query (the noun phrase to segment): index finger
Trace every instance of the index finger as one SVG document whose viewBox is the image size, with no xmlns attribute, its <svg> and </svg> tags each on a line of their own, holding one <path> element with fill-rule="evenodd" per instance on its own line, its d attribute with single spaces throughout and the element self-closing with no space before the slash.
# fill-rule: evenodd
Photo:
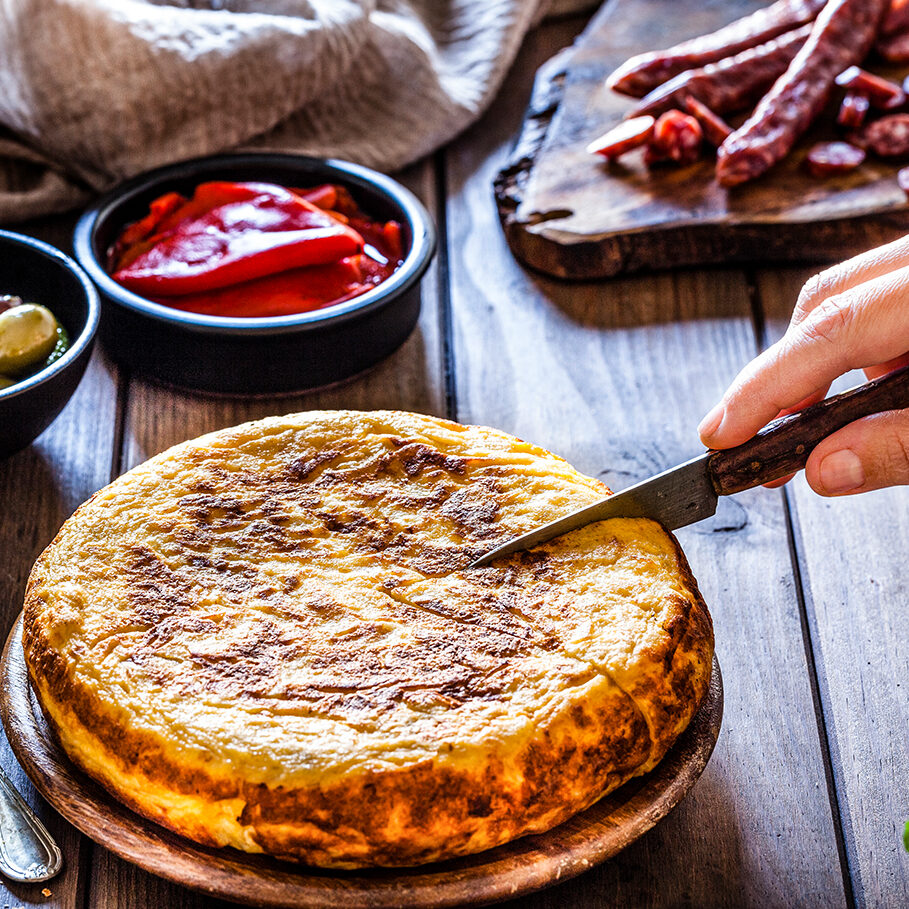
<svg viewBox="0 0 909 909">
<path fill-rule="evenodd" d="M 821 272 L 809 279 L 801 289 L 792 317 L 792 323 L 799 324 L 821 303 L 828 298 L 842 294 L 862 284 L 872 281 L 909 265 L 909 235 L 888 244 L 869 250 Z"/>
<path fill-rule="evenodd" d="M 718 406 L 703 421 L 700 428 L 702 441 L 710 447 L 725 448 L 741 444 L 782 411 L 825 389 L 836 378 L 851 369 L 868 367 L 902 356 L 909 348 L 909 270 L 908 266 L 859 285 L 823 301 L 799 323 L 790 325 L 784 337 L 745 367 L 734 381 Z"/>
</svg>

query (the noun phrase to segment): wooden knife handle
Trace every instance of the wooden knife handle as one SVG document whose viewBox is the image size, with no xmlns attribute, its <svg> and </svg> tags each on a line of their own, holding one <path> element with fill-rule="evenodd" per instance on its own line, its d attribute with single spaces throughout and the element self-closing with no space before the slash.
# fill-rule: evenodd
<svg viewBox="0 0 909 909">
<path fill-rule="evenodd" d="M 734 448 L 716 451 L 708 461 L 708 469 L 716 492 L 720 495 L 728 495 L 784 477 L 803 468 L 816 445 L 829 435 L 857 419 L 877 413 L 909 407 L 909 365 L 877 379 L 812 405 L 797 413 L 782 417 L 769 424 L 748 441 Z"/>
</svg>

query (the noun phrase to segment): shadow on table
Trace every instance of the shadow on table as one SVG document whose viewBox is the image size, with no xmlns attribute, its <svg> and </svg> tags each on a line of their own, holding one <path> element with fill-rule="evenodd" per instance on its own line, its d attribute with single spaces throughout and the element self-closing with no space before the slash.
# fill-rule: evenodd
<svg viewBox="0 0 909 909">
<path fill-rule="evenodd" d="M 124 434 L 124 470 L 175 444 L 211 431 L 270 416 L 311 410 L 330 409 L 370 410 L 389 409 L 444 414 L 444 386 L 439 355 L 428 342 L 419 324 L 402 346 L 389 357 L 363 372 L 332 385 L 294 393 L 242 396 L 201 393 L 166 385 L 137 376 L 130 378 L 129 403 Z"/>
<path fill-rule="evenodd" d="M 561 281 L 528 271 L 528 275 L 543 298 L 547 299 L 574 323 L 583 327 L 607 329 L 621 329 L 673 322 L 720 318 L 751 320 L 753 292 L 742 268 L 716 266 L 708 269 L 702 267 L 613 278 L 595 282 L 579 282 Z"/>
<path fill-rule="evenodd" d="M 744 849 L 733 793 L 728 792 L 728 783 L 712 762 L 688 795 L 673 812 L 642 837 L 612 859 L 569 881 L 525 898 L 500 904 L 509 909 L 585 909 L 590 906 L 629 907 L 656 905 L 693 906 L 736 906 L 746 899 L 746 880 L 758 877 L 760 869 L 747 867 L 749 861 Z M 724 841 L 724 855 L 713 855 L 717 839 Z M 719 828 L 723 837 L 716 836 Z"/>
<path fill-rule="evenodd" d="M 3 555 L 3 569 L 0 573 L 0 633 L 5 637 L 22 607 L 22 600 L 28 575 L 35 560 L 54 535 L 69 512 L 53 466 L 37 446 L 32 445 L 0 462 L 0 500 L 3 504 L 0 525 L 0 551 Z"/>
</svg>

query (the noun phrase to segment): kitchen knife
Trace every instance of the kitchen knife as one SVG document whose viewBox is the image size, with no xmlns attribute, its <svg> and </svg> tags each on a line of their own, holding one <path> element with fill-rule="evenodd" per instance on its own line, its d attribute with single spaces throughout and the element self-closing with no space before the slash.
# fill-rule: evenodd
<svg viewBox="0 0 909 909">
<path fill-rule="evenodd" d="M 488 552 L 469 567 L 481 567 L 500 557 L 529 548 L 590 523 L 617 517 L 644 517 L 657 520 L 670 531 L 704 519 L 715 513 L 719 496 L 739 492 L 786 476 L 803 468 L 814 447 L 829 435 L 859 418 L 881 412 L 909 408 L 909 365 L 887 375 L 812 405 L 797 413 L 781 417 L 769 424 L 748 441 L 734 448 L 707 452 L 610 497 L 526 533 Z"/>
</svg>

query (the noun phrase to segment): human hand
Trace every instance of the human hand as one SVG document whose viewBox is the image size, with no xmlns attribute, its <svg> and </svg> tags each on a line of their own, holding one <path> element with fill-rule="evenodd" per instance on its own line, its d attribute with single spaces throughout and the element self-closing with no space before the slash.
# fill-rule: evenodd
<svg viewBox="0 0 909 909">
<path fill-rule="evenodd" d="M 802 289 L 785 336 L 741 370 L 721 400 L 703 419 L 698 429 L 703 443 L 712 448 L 729 448 L 745 442 L 774 417 L 800 410 L 824 398 L 832 381 L 850 369 L 862 368 L 870 380 L 909 363 L 909 236 L 828 269 L 808 281 Z M 857 420 L 823 440 L 811 454 L 805 467 L 806 480 L 818 494 L 830 496 L 852 494 L 892 485 L 909 484 L 909 409 L 879 414 Z"/>
</svg>

